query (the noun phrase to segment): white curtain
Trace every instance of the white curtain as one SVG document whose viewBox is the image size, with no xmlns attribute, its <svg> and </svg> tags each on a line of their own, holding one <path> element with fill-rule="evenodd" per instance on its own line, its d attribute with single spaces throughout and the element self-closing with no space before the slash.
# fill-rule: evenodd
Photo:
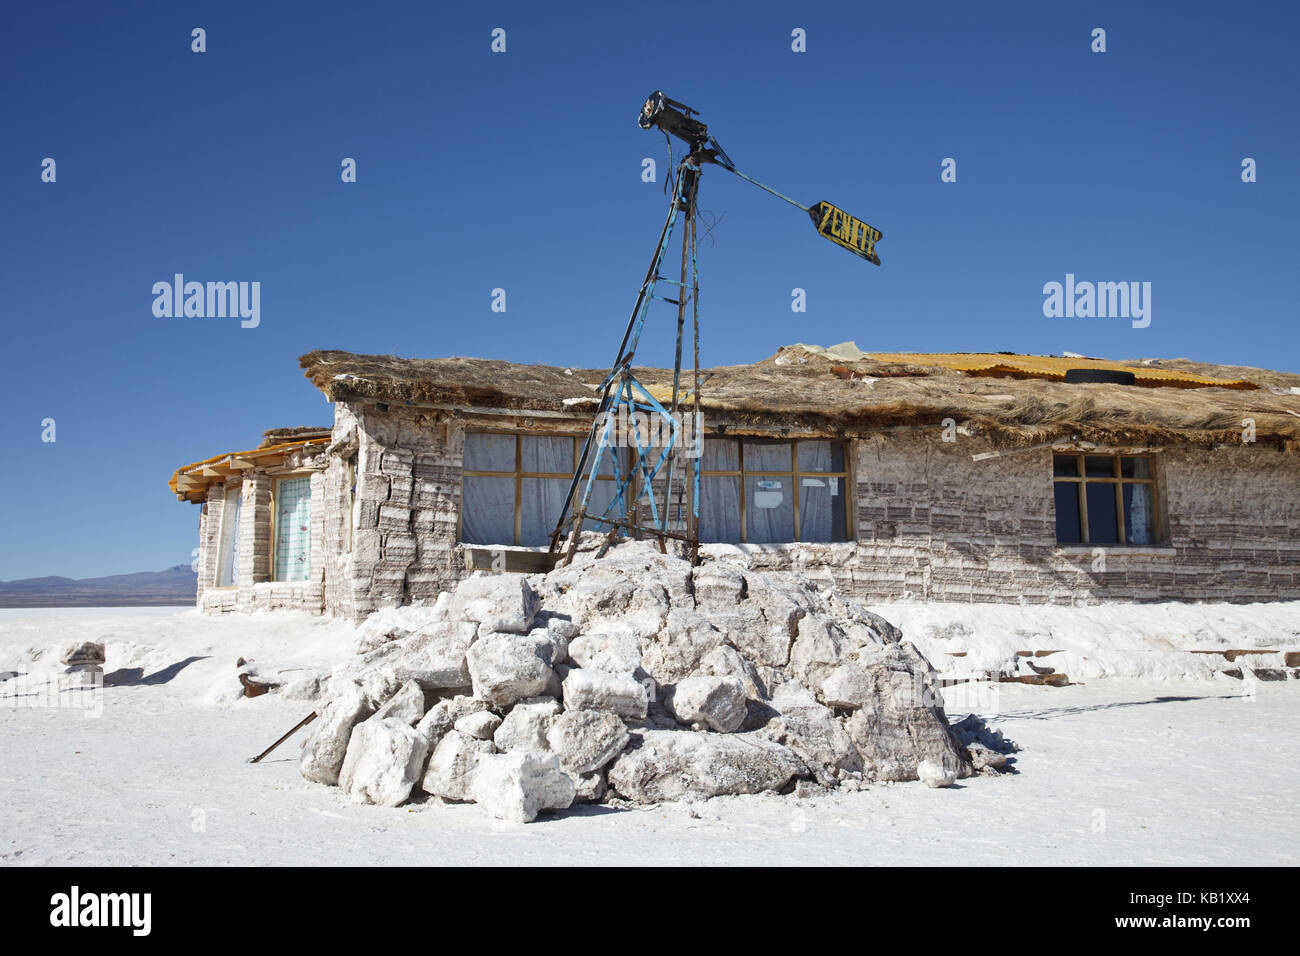
<svg viewBox="0 0 1300 956">
<path fill-rule="evenodd" d="M 593 515 L 604 515 L 614 498 L 619 482 L 612 480 L 597 479 L 591 490 L 587 513 Z M 625 493 L 622 507 L 614 509 L 609 516 L 616 520 L 623 519 L 633 493 L 633 486 L 629 486 Z M 600 524 L 589 518 L 584 524 L 584 530 L 609 531 L 609 526 Z"/>
<path fill-rule="evenodd" d="M 514 545 L 514 507 L 515 479 L 511 477 L 480 476 L 466 475 L 463 481 L 461 538 L 464 543 L 486 545 Z"/>
<path fill-rule="evenodd" d="M 777 476 L 746 476 L 746 540 L 750 543 L 786 543 L 794 541 L 792 476 L 787 475 Z"/>
<path fill-rule="evenodd" d="M 513 473 L 516 469 L 516 438 L 512 435 L 481 433 L 469 433 L 465 435 L 464 468 L 469 471 L 487 471 Z"/>
<path fill-rule="evenodd" d="M 1150 486 L 1142 484 L 1125 485 L 1126 498 L 1129 498 L 1126 517 L 1128 545 L 1146 545 L 1152 543 L 1151 519 L 1152 507 Z"/>
<path fill-rule="evenodd" d="M 746 440 L 744 451 L 745 457 L 744 468 L 746 472 L 777 471 L 790 472 L 792 468 L 791 446 L 789 442 L 768 443 Z"/>
<path fill-rule="evenodd" d="M 800 441 L 798 445 L 798 460 L 800 472 L 824 472 L 842 470 L 832 467 L 832 446 L 830 441 Z"/>
<path fill-rule="evenodd" d="M 219 548 L 219 563 L 217 587 L 233 587 L 237 581 L 238 571 L 239 530 L 242 505 L 241 487 L 237 486 L 228 490 L 224 498 Z"/>
<path fill-rule="evenodd" d="M 708 437 L 704 438 L 700 467 L 701 471 L 739 471 L 739 443 L 737 439 L 715 438 Z"/>
<path fill-rule="evenodd" d="M 520 515 L 520 545 L 535 546 L 549 543 L 549 535 L 555 529 L 571 479 L 540 478 L 522 478 L 521 484 Z"/>
<path fill-rule="evenodd" d="M 521 450 L 522 458 L 520 471 L 524 473 L 549 473 L 570 475 L 574 469 L 574 439 L 567 437 L 545 436 L 524 436 L 521 441 Z"/>
<path fill-rule="evenodd" d="M 807 542 L 826 542 L 834 540 L 834 526 L 835 508 L 843 506 L 838 494 L 839 477 L 819 477 L 803 476 L 800 480 L 800 540 Z"/>
<path fill-rule="evenodd" d="M 701 476 L 700 540 L 704 542 L 738 542 L 740 538 L 740 478 Z"/>
</svg>

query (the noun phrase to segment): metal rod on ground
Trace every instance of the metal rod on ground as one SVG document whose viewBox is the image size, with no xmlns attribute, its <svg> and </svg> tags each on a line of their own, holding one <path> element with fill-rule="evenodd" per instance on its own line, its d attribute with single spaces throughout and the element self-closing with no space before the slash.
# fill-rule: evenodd
<svg viewBox="0 0 1300 956">
<path fill-rule="evenodd" d="M 292 735 L 318 717 L 318 713 L 314 711 L 305 718 L 272 744 L 260 754 L 255 757 L 249 758 L 247 762 L 252 763 L 258 763 Z"/>
</svg>

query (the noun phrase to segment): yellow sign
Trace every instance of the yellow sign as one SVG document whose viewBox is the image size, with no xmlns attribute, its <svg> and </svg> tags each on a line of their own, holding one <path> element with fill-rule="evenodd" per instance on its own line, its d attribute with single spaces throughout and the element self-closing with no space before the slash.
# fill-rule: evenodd
<svg viewBox="0 0 1300 956">
<path fill-rule="evenodd" d="M 879 266 L 881 261 L 875 251 L 875 243 L 883 237 L 881 231 L 823 200 L 809 209 L 810 216 L 820 234 L 834 243 Z"/>
</svg>

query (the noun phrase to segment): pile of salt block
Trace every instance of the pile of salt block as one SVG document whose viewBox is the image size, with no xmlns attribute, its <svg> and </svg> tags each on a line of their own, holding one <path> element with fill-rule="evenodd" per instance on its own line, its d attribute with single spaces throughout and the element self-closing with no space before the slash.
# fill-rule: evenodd
<svg viewBox="0 0 1300 956">
<path fill-rule="evenodd" d="M 866 782 L 917 780 L 943 787 L 978 770 L 1001 768 L 1007 758 L 977 742 L 963 744 L 949 726 L 931 665 L 887 620 L 786 573 L 752 571 L 720 561 L 694 566 L 642 542 L 619 545 L 599 560 L 579 552 L 572 564 L 542 575 L 476 573 L 430 605 L 377 611 L 359 628 L 358 657 L 334 669 L 324 684 L 326 701 L 301 754 L 300 771 L 309 781 L 338 786 L 358 802 L 394 806 L 428 795 L 446 801 L 474 801 L 498 819 L 525 822 L 581 802 L 624 801 L 641 804 L 793 789 L 800 780 L 811 786 L 859 788 Z"/>
</svg>

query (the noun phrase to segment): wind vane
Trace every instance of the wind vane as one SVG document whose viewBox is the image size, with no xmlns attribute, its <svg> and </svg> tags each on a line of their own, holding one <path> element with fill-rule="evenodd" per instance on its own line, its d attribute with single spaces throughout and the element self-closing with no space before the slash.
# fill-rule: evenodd
<svg viewBox="0 0 1300 956">
<path fill-rule="evenodd" d="M 677 540 L 689 547 L 692 562 L 698 559 L 700 483 L 699 463 L 703 442 L 700 400 L 698 280 L 696 230 L 698 182 L 704 163 L 716 165 L 808 213 L 819 235 L 879 267 L 875 245 L 882 237 L 881 231 L 825 200 L 808 207 L 739 171 L 693 109 L 656 91 L 645 101 L 637 121 L 642 130 L 656 128 L 687 143 L 690 151 L 677 167 L 669 213 L 612 366 L 600 388 L 600 402 L 551 539 L 550 550 L 553 555 L 567 534 L 567 545 L 562 561 L 571 559 L 583 529 L 608 531 L 602 553 L 620 532 L 654 537 L 665 552 L 667 540 Z M 648 388 L 635 377 L 631 365 L 651 302 L 657 299 L 677 307 L 677 337 L 671 387 Z M 675 226 L 683 213 L 686 222 L 681 244 L 680 280 L 660 274 Z M 687 304 L 693 311 L 693 378 L 685 393 L 681 382 L 683 337 Z M 654 294 L 659 282 L 676 287 L 675 298 Z M 631 450 L 626 457 L 616 453 L 619 447 Z"/>
</svg>

